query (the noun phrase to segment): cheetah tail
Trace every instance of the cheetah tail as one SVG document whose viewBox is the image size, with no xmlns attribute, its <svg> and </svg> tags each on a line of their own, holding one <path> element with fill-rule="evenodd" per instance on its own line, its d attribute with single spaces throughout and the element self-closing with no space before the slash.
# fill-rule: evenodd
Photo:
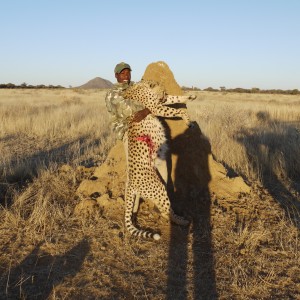
<svg viewBox="0 0 300 300">
<path fill-rule="evenodd" d="M 130 193 L 126 193 L 126 199 L 125 204 L 126 202 L 125 215 L 125 227 L 130 234 L 135 237 L 150 238 L 155 240 L 159 240 L 161 238 L 160 234 L 152 232 L 149 230 L 139 229 L 133 224 L 134 214 L 133 215 L 134 203 L 136 201 L 132 201 L 132 197 L 136 196 L 134 194 L 130 195 Z"/>
<path fill-rule="evenodd" d="M 133 226 L 133 225 L 129 227 L 131 228 L 126 227 L 128 228 L 127 229 L 130 233 L 132 236 L 137 237 L 148 238 L 153 239 L 157 241 L 160 240 L 161 237 L 160 234 L 151 232 L 147 230 L 139 229 Z"/>
</svg>

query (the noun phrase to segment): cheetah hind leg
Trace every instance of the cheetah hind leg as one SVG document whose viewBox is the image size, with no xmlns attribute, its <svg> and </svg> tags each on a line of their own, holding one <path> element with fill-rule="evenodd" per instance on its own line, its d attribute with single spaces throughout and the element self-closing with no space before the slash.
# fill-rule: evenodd
<svg viewBox="0 0 300 300">
<path fill-rule="evenodd" d="M 169 213 L 164 212 L 162 215 L 165 219 L 169 219 L 172 222 L 178 225 L 185 226 L 187 226 L 190 222 L 186 219 L 185 218 L 180 216 L 176 214 L 175 213 L 171 207 Z"/>
<path fill-rule="evenodd" d="M 138 191 L 137 193 L 133 195 L 134 201 L 132 213 L 132 222 L 135 224 L 137 221 L 137 215 L 140 202 L 140 194 Z"/>
<path fill-rule="evenodd" d="M 155 204 L 159 210 L 162 216 L 163 217 L 168 220 L 178 225 L 187 226 L 189 223 L 190 222 L 183 217 L 182 217 L 176 214 L 175 213 L 171 207 L 169 198 L 167 195 L 167 194 L 166 190 L 163 190 L 163 194 L 159 199 L 159 200 L 154 201 Z"/>
<path fill-rule="evenodd" d="M 185 218 L 178 215 L 174 213 L 173 209 L 171 207 L 170 212 L 170 218 L 172 222 L 178 225 L 185 226 L 187 226 L 190 222 L 186 219 Z"/>
<path fill-rule="evenodd" d="M 125 203 L 125 226 L 126 228 L 132 236 L 136 237 L 151 238 L 155 240 L 159 240 L 161 238 L 160 234 L 151 232 L 147 230 L 140 229 L 135 226 L 136 217 L 139 205 L 140 198 L 140 194 L 137 192 L 132 191 L 129 187 L 126 192 Z"/>
</svg>

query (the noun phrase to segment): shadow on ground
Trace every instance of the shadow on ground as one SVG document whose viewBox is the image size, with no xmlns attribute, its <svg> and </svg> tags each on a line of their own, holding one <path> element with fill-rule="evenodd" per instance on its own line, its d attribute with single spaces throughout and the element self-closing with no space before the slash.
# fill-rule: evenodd
<svg viewBox="0 0 300 300">
<path fill-rule="evenodd" d="M 173 160 L 169 159 L 169 167 L 173 165 L 173 175 L 168 182 L 168 189 L 174 210 L 180 215 L 186 215 L 190 220 L 190 224 L 186 229 L 172 224 L 171 231 L 167 274 L 168 278 L 167 287 L 167 299 L 187 299 L 191 297 L 194 299 L 217 299 L 216 281 L 214 267 L 214 262 L 212 242 L 210 213 L 211 201 L 208 184 L 211 179 L 208 163 L 208 156 L 211 152 L 210 143 L 202 133 L 197 123 L 194 123 L 194 128 L 188 129 L 171 140 L 171 149 Z"/>
<path fill-rule="evenodd" d="M 0 278 L 1 293 L 0 296 L 1 299 L 47 299 L 55 287 L 63 282 L 66 277 L 74 277 L 80 270 L 86 256 L 90 249 L 89 243 L 87 239 L 84 239 L 63 255 L 52 255 L 41 250 L 42 243 L 38 244 L 29 255 L 27 255 L 21 263 L 11 269 Z"/>
<path fill-rule="evenodd" d="M 244 146 L 248 157 L 248 161 L 252 164 L 252 168 L 256 173 L 261 174 L 261 181 L 264 187 L 280 205 L 284 210 L 287 216 L 293 221 L 294 225 L 300 228 L 300 184 L 299 186 L 300 178 L 299 158 L 300 138 L 299 123 L 293 124 L 271 121 L 273 120 L 265 120 L 269 123 L 268 130 L 263 130 L 259 127 L 246 131 L 242 131 L 237 135 L 236 140 Z M 275 126 L 281 130 L 275 130 L 271 128 Z M 296 126 L 299 126 L 298 130 Z"/>
<path fill-rule="evenodd" d="M 102 140 L 91 140 L 88 136 L 84 136 L 70 142 L 62 144 L 62 145 L 45 150 L 33 152 L 27 155 L 23 153 L 22 156 L 14 155 L 11 161 L 6 163 L 7 166 L 0 166 L 3 170 L 9 167 L 9 174 L 0 174 L 0 204 L 6 207 L 10 207 L 12 203 L 11 195 L 10 191 L 15 191 L 23 187 L 26 183 L 31 182 L 34 177 L 37 177 L 40 171 L 48 168 L 52 164 L 62 165 L 73 161 L 77 158 L 84 157 L 86 149 L 90 149 L 92 147 L 99 147 Z M 78 162 L 87 167 L 91 166 L 92 162 L 91 160 Z"/>
</svg>

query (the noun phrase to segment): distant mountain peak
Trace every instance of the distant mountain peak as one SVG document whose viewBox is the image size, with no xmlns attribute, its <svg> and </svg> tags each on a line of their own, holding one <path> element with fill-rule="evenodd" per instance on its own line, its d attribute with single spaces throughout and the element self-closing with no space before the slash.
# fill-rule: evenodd
<svg viewBox="0 0 300 300">
<path fill-rule="evenodd" d="M 95 79 L 90 80 L 86 83 L 80 86 L 78 86 L 78 88 L 87 89 L 96 89 L 107 88 L 111 88 L 113 85 L 113 83 L 108 80 L 98 77 L 93 78 Z"/>
</svg>

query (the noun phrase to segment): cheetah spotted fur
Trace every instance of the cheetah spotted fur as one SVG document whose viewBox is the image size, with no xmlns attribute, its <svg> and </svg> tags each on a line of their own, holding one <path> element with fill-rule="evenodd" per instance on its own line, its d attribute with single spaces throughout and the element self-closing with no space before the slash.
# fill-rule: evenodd
<svg viewBox="0 0 300 300">
<path fill-rule="evenodd" d="M 164 218 L 169 219 L 173 222 L 180 225 L 187 225 L 188 221 L 181 217 L 175 214 L 171 207 L 165 184 L 162 181 L 155 166 L 155 159 L 165 160 L 168 149 L 167 141 L 164 127 L 156 116 L 167 117 L 181 117 L 189 127 L 191 123 L 186 111 L 164 106 L 168 104 L 183 103 L 196 98 L 191 96 L 167 96 L 160 85 L 152 81 L 142 81 L 130 87 L 123 92 L 123 98 L 130 99 L 140 102 L 152 112 L 140 122 L 130 122 L 128 130 L 128 164 L 127 176 L 128 176 L 125 194 L 125 227 L 131 235 L 137 237 L 152 238 L 155 240 L 160 240 L 160 234 L 147 230 L 137 228 L 133 221 L 136 217 L 139 205 L 140 198 L 152 200 Z"/>
</svg>

